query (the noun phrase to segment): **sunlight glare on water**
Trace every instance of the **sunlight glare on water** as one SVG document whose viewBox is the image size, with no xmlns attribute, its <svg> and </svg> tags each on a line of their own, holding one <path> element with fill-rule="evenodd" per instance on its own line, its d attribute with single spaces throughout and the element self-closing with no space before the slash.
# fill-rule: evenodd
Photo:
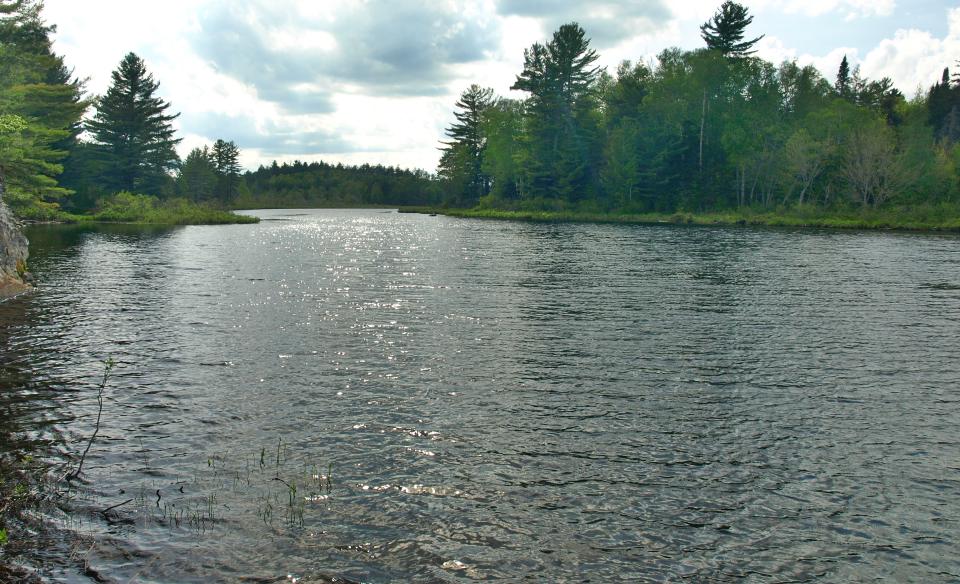
<svg viewBox="0 0 960 584">
<path fill-rule="evenodd" d="M 76 544 L 53 546 L 46 560 L 53 581 L 84 581 L 83 565 L 108 581 L 167 582 L 488 581 L 610 582 L 667 581 L 947 581 L 960 579 L 960 452 L 957 427 L 960 420 L 960 240 L 952 236 L 706 227 L 507 223 L 369 211 L 259 211 L 260 225 L 158 229 L 35 227 L 29 233 L 39 292 L 3 305 L 3 422 L 49 445 L 52 459 L 78 452 L 91 430 L 100 360 L 111 357 L 119 363 L 108 385 L 103 427 L 84 468 L 87 481 L 58 521 L 63 541 L 84 541 L 82 554 L 55 552 Z M 133 499 L 105 516 L 96 511 Z"/>
</svg>

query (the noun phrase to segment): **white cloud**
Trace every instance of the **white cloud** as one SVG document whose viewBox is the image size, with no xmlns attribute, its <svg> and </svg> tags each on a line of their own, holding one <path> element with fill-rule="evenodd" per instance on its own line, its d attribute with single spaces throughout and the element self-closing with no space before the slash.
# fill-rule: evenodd
<svg viewBox="0 0 960 584">
<path fill-rule="evenodd" d="M 862 62 L 862 73 L 872 79 L 888 76 L 905 95 L 912 96 L 917 88 L 925 89 L 940 79 L 943 68 L 954 66 L 960 52 L 960 8 L 953 8 L 947 12 L 948 32 L 944 39 L 934 38 L 929 32 L 913 29 L 898 30 L 892 39 L 885 39 L 876 47 L 868 52 Z"/>
<path fill-rule="evenodd" d="M 797 58 L 797 51 L 794 49 L 785 45 L 782 40 L 774 36 L 767 35 L 759 41 L 754 47 L 756 51 L 756 56 L 778 65 L 784 61 L 791 61 Z"/>
<path fill-rule="evenodd" d="M 843 14 L 847 20 L 860 18 L 891 15 L 896 7 L 896 0 L 744 0 L 739 3 L 743 5 L 754 15 L 763 12 L 776 12 L 814 17 L 837 13 Z M 688 0 L 672 3 L 674 16 L 679 19 L 704 22 L 714 14 L 722 2 L 718 0 Z"/>
<path fill-rule="evenodd" d="M 878 16 L 888 16 L 892 14 L 896 6 L 895 0 L 791 0 L 784 2 L 771 2 L 772 5 L 781 7 L 787 14 L 800 14 L 811 17 L 819 16 L 837 12 L 843 14 L 847 20 L 853 20 L 859 18 Z"/>
<path fill-rule="evenodd" d="M 453 102 L 471 82 L 491 87 L 506 96 L 523 64 L 523 50 L 533 43 L 547 40 L 559 23 L 575 20 L 583 25 L 600 54 L 599 64 L 612 69 L 623 59 L 646 62 L 668 46 L 701 47 L 699 25 L 712 16 L 723 0 L 650 1 L 504 0 L 218 0 L 167 0 L 163 5 L 125 0 L 46 0 L 46 19 L 59 26 L 55 47 L 88 83 L 90 93 L 104 93 L 110 82 L 110 73 L 129 50 L 140 55 L 161 85 L 159 94 L 183 115 L 176 123 L 183 139 L 181 153 L 219 138 L 238 141 L 246 166 L 295 159 L 435 168 L 444 128 L 453 120 Z M 917 85 L 928 86 L 960 55 L 960 8 L 949 9 L 950 31 L 941 39 L 904 21 L 902 30 L 873 46 L 830 46 L 817 24 L 857 18 L 859 27 L 880 26 L 878 18 L 903 13 L 894 0 L 741 0 L 755 17 L 756 36 L 775 28 L 757 45 L 758 55 L 775 63 L 795 58 L 803 64 L 815 64 L 831 82 L 844 53 L 871 79 L 888 76 L 909 96 Z M 798 51 L 793 39 L 811 43 Z M 781 30 L 784 21 L 797 30 Z"/>
<path fill-rule="evenodd" d="M 796 59 L 802 65 L 812 65 L 817 68 L 828 82 L 834 84 L 841 62 L 845 55 L 851 68 L 855 67 L 858 63 L 858 49 L 853 47 L 837 47 L 821 57 L 808 54 L 802 55 Z"/>
</svg>

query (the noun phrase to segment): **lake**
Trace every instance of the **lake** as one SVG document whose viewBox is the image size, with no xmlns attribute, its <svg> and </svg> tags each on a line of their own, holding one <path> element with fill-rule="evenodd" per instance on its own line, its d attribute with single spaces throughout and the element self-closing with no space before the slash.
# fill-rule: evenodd
<svg viewBox="0 0 960 584">
<path fill-rule="evenodd" d="M 960 237 L 946 235 L 682 226 L 635 226 L 477 221 L 370 210 L 257 211 L 260 225 L 163 228 L 35 226 L 28 233 L 38 292 L 0 305 L 0 422 L 17 436 L 13 447 L 42 449 L 46 463 L 74 468 L 94 428 L 103 359 L 117 362 L 106 384 L 101 427 L 83 466 L 83 477 L 44 518 L 49 526 L 37 553 L 55 582 L 447 582 L 868 581 L 946 582 L 960 580 Z"/>
</svg>

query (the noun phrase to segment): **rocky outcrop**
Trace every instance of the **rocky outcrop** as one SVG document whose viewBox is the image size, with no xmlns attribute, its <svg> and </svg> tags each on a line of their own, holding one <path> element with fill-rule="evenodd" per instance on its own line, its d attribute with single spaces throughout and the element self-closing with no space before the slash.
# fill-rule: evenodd
<svg viewBox="0 0 960 584">
<path fill-rule="evenodd" d="M 0 176 L 0 300 L 28 291 L 31 287 L 27 281 L 29 277 L 26 266 L 26 262 L 28 255 L 28 242 L 15 222 L 13 217 L 3 200 L 5 192 L 5 187 L 2 176 Z"/>
</svg>

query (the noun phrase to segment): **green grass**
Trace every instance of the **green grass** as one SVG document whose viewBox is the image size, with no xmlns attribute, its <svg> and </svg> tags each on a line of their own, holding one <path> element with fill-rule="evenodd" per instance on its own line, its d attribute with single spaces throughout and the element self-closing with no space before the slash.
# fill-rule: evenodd
<svg viewBox="0 0 960 584">
<path fill-rule="evenodd" d="M 960 231 L 960 206 L 952 204 L 922 205 L 875 208 L 829 209 L 807 206 L 773 210 L 744 209 L 698 213 L 681 212 L 669 213 L 646 213 L 586 212 L 570 210 L 508 210 L 488 208 L 458 209 L 423 207 L 403 207 L 399 211 L 410 213 L 436 213 L 455 217 L 543 222 L 578 222 L 640 224 L 742 225 L 852 229 L 881 229 L 935 231 Z"/>
<path fill-rule="evenodd" d="M 163 200 L 153 196 L 121 192 L 99 200 L 95 210 L 88 214 L 75 214 L 66 212 L 48 204 L 41 204 L 16 209 L 18 216 L 26 221 L 81 223 L 97 222 L 163 225 L 229 224 L 259 223 L 259 218 L 235 213 L 212 205 L 192 202 L 183 198 L 175 198 Z"/>
</svg>

